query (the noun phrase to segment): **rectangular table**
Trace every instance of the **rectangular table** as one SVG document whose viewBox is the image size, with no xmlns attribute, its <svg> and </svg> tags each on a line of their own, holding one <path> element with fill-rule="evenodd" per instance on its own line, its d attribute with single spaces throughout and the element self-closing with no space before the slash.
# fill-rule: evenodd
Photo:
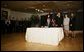
<svg viewBox="0 0 84 52">
<path fill-rule="evenodd" d="M 27 28 L 26 33 L 26 34 L 25 38 L 27 42 L 39 43 L 43 44 L 54 45 L 58 45 L 60 41 L 64 38 L 64 35 L 63 28 Z"/>
</svg>

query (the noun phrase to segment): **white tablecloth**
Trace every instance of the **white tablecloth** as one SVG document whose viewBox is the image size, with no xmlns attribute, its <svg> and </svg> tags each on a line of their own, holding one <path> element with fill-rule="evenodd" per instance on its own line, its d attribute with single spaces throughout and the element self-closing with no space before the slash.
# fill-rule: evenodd
<svg viewBox="0 0 84 52">
<path fill-rule="evenodd" d="M 26 41 L 36 43 L 46 44 L 51 45 L 58 45 L 60 41 L 64 38 L 64 35 L 63 28 L 27 28 L 26 32 L 26 36 L 25 37 Z"/>
</svg>

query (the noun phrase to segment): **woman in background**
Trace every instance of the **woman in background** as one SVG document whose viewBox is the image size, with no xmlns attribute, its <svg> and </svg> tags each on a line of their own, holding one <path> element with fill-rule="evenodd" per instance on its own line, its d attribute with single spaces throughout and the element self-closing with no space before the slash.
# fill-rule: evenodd
<svg viewBox="0 0 84 52">
<path fill-rule="evenodd" d="M 47 26 L 50 27 L 50 23 L 51 19 L 50 21 L 50 15 L 48 15 L 47 20 Z"/>
<path fill-rule="evenodd" d="M 68 37 L 69 35 L 69 24 L 70 20 L 67 14 L 65 14 L 63 23 L 64 27 L 64 31 L 66 36 Z"/>
</svg>

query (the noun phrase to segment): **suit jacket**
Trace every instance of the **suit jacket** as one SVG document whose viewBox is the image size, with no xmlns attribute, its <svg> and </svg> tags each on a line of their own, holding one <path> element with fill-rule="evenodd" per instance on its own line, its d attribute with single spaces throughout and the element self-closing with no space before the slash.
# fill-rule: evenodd
<svg viewBox="0 0 84 52">
<path fill-rule="evenodd" d="M 55 21 L 56 19 L 56 25 L 57 23 L 58 27 L 62 27 L 60 26 L 63 25 L 63 17 L 62 16 L 60 17 L 56 16 Z"/>
<path fill-rule="evenodd" d="M 70 24 L 69 22 L 70 26 L 70 30 L 75 30 L 75 23 L 76 25 L 75 20 L 76 20 L 75 17 L 71 17 L 70 20 Z"/>
</svg>

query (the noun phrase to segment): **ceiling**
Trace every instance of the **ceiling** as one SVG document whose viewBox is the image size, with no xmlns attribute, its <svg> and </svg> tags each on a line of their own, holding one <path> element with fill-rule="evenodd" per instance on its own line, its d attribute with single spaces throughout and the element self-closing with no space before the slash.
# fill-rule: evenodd
<svg viewBox="0 0 84 52">
<path fill-rule="evenodd" d="M 8 9 L 19 11 L 26 12 L 43 12 L 41 11 L 45 12 L 49 12 L 53 9 L 57 10 L 55 11 L 68 10 L 72 11 L 76 10 L 84 8 L 83 7 L 83 1 L 1 1 L 1 7 L 6 8 L 10 8 Z M 38 10 L 39 8 L 39 11 Z"/>
</svg>

